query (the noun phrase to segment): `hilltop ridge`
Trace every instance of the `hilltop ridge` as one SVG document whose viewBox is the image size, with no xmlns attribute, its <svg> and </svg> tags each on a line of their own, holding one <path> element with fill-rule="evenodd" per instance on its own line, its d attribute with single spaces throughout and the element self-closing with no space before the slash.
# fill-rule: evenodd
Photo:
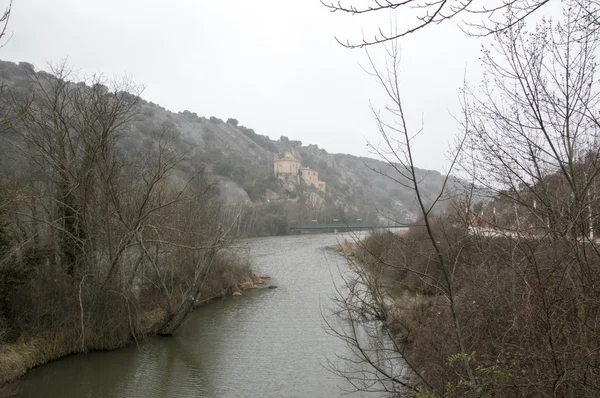
<svg viewBox="0 0 600 398">
<path fill-rule="evenodd" d="M 150 137 L 158 132 L 168 132 L 176 152 L 187 155 L 183 167 L 204 167 L 219 179 L 222 196 L 229 205 L 251 207 L 254 214 L 257 209 L 264 209 L 261 213 L 277 215 L 277 228 L 264 227 L 262 231 L 248 231 L 246 235 L 261 235 L 282 233 L 285 224 L 292 220 L 302 223 L 315 218 L 327 222 L 334 218 L 344 218 L 348 220 L 362 219 L 371 223 L 385 223 L 390 220 L 404 222 L 412 220 L 417 212 L 415 199 L 412 192 L 386 177 L 395 173 L 389 164 L 375 159 L 345 154 L 332 154 L 316 145 L 304 145 L 301 141 L 289 139 L 285 134 L 285 125 L 281 130 L 282 134 L 278 140 L 273 140 L 243 125 L 234 118 L 223 120 L 214 116 L 203 117 L 187 110 L 177 113 L 169 111 L 157 104 L 140 99 L 137 111 L 127 132 L 121 136 L 118 145 L 126 154 L 133 156 Z M 286 181 L 278 180 L 273 170 L 273 161 L 276 156 L 283 156 L 287 151 L 299 160 L 302 166 L 317 170 L 320 179 L 327 187 L 326 192 L 306 184 L 299 184 L 292 189 Z M 0 61 L 0 79 L 10 90 L 28 87 L 27 71 L 33 68 L 31 64 Z M 423 180 L 422 187 L 425 196 L 435 197 L 445 176 L 434 170 L 417 170 Z M 9 150 L 5 145 L 1 150 Z M 2 165 L 5 169 L 12 166 Z"/>
</svg>

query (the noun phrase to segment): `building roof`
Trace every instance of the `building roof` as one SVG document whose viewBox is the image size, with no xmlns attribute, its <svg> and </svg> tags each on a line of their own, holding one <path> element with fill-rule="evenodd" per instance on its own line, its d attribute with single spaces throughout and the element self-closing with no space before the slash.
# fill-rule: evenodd
<svg viewBox="0 0 600 398">
<path fill-rule="evenodd" d="M 292 155 L 288 152 L 286 152 L 286 153 L 282 158 L 277 160 L 278 161 L 294 161 L 299 162 L 299 160 L 297 159 Z"/>
</svg>

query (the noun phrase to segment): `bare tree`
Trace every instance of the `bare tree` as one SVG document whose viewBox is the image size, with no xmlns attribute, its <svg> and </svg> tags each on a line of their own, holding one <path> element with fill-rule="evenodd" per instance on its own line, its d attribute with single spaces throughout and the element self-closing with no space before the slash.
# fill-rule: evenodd
<svg viewBox="0 0 600 398">
<path fill-rule="evenodd" d="M 344 46 L 350 48 L 357 48 L 388 42 L 415 33 L 431 25 L 435 25 L 462 18 L 462 29 L 470 35 L 489 35 L 504 31 L 527 19 L 549 4 L 558 2 L 547 0 L 406 0 L 401 1 L 381 0 L 370 0 L 363 3 L 348 1 L 329 2 L 321 1 L 323 5 L 331 11 L 354 15 L 373 14 L 379 14 L 385 12 L 394 12 L 407 25 L 387 31 L 380 27 L 372 38 L 365 37 L 357 42 L 336 39 Z M 583 0 L 574 4 L 587 14 L 588 22 L 595 30 L 598 26 L 600 2 Z"/>
<path fill-rule="evenodd" d="M 12 0 L 10 0 L 8 5 L 0 17 L 0 42 L 6 39 L 7 30 L 9 21 L 11 15 L 12 7 Z M 6 41 L 0 45 L 1 48 L 5 45 L 6 45 Z"/>
<path fill-rule="evenodd" d="M 130 132 L 138 115 L 140 88 L 128 80 L 108 81 L 97 75 L 80 82 L 64 62 L 51 73 L 36 72 L 27 64 L 29 79 L 9 86 L 1 99 L 13 118 L 8 133 L 3 136 L 3 142 L 12 149 L 18 166 L 10 177 L 20 186 L 18 200 L 12 194 L 3 209 L 11 228 L 3 245 L 2 264 L 7 263 L 19 278 L 17 287 L 10 290 L 11 299 L 2 293 L 2 304 L 7 304 L 14 333 L 54 333 L 63 345 L 56 343 L 58 357 L 68 352 L 115 346 L 148 333 L 170 334 L 179 327 L 201 294 L 206 294 L 205 281 L 212 283 L 224 261 L 219 252 L 231 242 L 219 229 L 220 204 L 217 186 L 202 168 L 195 168 L 186 163 L 186 153 L 177 150 L 179 133 L 172 123 L 166 122 L 144 132 L 138 147 L 126 154 L 119 144 L 120 138 Z M 230 281 L 221 281 L 215 296 L 236 288 L 224 285 Z"/>
<path fill-rule="evenodd" d="M 59 236 L 62 261 L 70 274 L 74 274 L 76 269 L 86 267 L 87 245 L 93 244 L 93 222 L 90 218 L 90 209 L 98 204 L 100 182 L 108 177 L 115 165 L 114 148 L 117 137 L 134 115 L 139 97 L 135 93 L 137 89 L 128 81 L 114 82 L 109 90 L 100 76 L 92 76 L 88 85 L 71 81 L 70 71 L 64 63 L 52 69 L 52 74 L 28 72 L 35 91 L 25 92 L 11 91 L 8 103 L 14 115 L 19 115 L 12 125 L 13 132 L 20 136 L 23 144 L 20 148 L 23 152 L 33 154 L 29 158 L 38 171 L 53 181 L 56 194 L 51 205 L 58 215 L 51 224 Z"/>
<path fill-rule="evenodd" d="M 464 191 L 454 193 L 446 189 L 428 201 L 420 196 L 419 183 L 411 170 L 412 158 L 410 149 L 416 134 L 409 134 L 401 104 L 396 50 L 388 49 L 388 72 L 375 74 L 393 100 L 392 119 L 376 115 L 385 146 L 373 149 L 396 168 L 395 183 L 412 185 L 421 208 L 421 218 L 404 237 L 384 232 L 372 235 L 358 245 L 358 261 L 351 261 L 354 277 L 336 303 L 351 327 L 331 328 L 350 345 L 369 371 L 364 373 L 335 369 L 361 390 L 410 391 L 419 396 L 551 396 L 572 397 L 597 396 L 600 384 L 597 371 L 600 304 L 597 292 L 600 258 L 596 240 L 598 205 L 596 186 L 598 178 L 598 84 L 595 76 L 598 32 L 590 22 L 584 2 L 566 2 L 561 23 L 545 22 L 529 32 L 521 21 L 495 36 L 495 45 L 483 53 L 486 76 L 481 91 L 465 89 L 463 99 L 464 111 L 460 123 L 463 132 L 454 151 L 452 166 L 470 180 Z M 374 349 L 362 338 L 360 324 L 369 313 L 379 320 L 387 344 Z M 412 369 L 413 378 L 402 377 L 398 367 L 389 366 L 391 358 Z M 401 298 L 389 294 L 388 283 L 402 290 Z M 381 357 L 387 358 L 388 367 L 382 366 Z"/>
<path fill-rule="evenodd" d="M 396 183 L 413 191 L 417 201 L 420 215 L 419 221 L 425 232 L 424 238 L 428 241 L 431 249 L 428 256 L 432 266 L 430 270 L 421 271 L 408 264 L 403 265 L 404 270 L 414 273 L 435 291 L 447 300 L 454 332 L 453 346 L 460 352 L 467 352 L 463 335 L 463 329 L 456 306 L 456 291 L 454 279 L 456 263 L 460 252 L 449 250 L 440 243 L 444 239 L 443 232 L 434 227 L 435 219 L 441 203 L 448 194 L 446 187 L 462 148 L 463 138 L 459 144 L 439 193 L 434 198 L 428 198 L 423 195 L 420 187 L 421 181 L 414 163 L 413 146 L 416 137 L 423 129 L 412 130 L 406 120 L 402 97 L 400 67 L 400 51 L 397 41 L 385 47 L 386 59 L 386 69 L 379 70 L 370 55 L 369 59 L 374 77 L 384 89 L 392 104 L 385 108 L 385 114 L 374 111 L 376 121 L 383 140 L 383 146 L 371 146 L 374 152 L 387 162 L 394 172 L 386 176 Z M 351 333 L 344 329 L 329 328 L 333 333 L 343 338 L 365 362 L 374 366 L 376 378 L 367 378 L 373 382 L 373 386 L 363 386 L 369 390 L 382 388 L 384 391 L 397 392 L 397 385 L 416 391 L 423 385 L 433 388 L 432 384 L 422 376 L 417 366 L 405 355 L 402 346 L 395 343 L 391 351 L 395 357 L 402 358 L 418 377 L 416 382 L 402 381 L 402 377 L 390 371 L 403 372 L 402 368 L 397 366 L 389 367 L 377 366 L 379 355 L 388 350 L 371 350 L 363 348 L 363 343 L 352 326 Z M 357 322 L 357 314 L 363 314 L 366 308 L 387 326 L 392 321 L 389 314 L 387 293 L 381 287 L 378 279 L 371 276 L 373 270 L 364 270 L 354 265 L 356 279 L 350 282 L 350 293 L 346 296 L 338 297 L 337 303 L 340 307 L 340 313 L 345 313 L 353 326 Z M 473 372 L 467 358 L 462 358 L 464 376 L 471 382 L 475 383 Z M 390 329 L 387 336 L 391 342 L 397 341 Z M 344 370 L 336 369 L 336 373 L 345 374 Z M 379 265 L 389 266 L 384 260 Z"/>
<path fill-rule="evenodd" d="M 497 35 L 494 49 L 485 52 L 483 58 L 487 76 L 481 93 L 470 92 L 471 103 L 468 111 L 471 117 L 469 146 L 471 158 L 469 166 L 465 168 L 478 184 L 497 194 L 505 197 L 532 214 L 539 226 L 563 236 L 589 236 L 589 206 L 590 194 L 599 171 L 597 150 L 599 142 L 597 111 L 599 104 L 595 59 L 599 42 L 598 32 L 589 28 L 589 17 L 584 8 L 577 6 L 586 2 L 569 3 L 562 23 L 554 24 L 548 22 L 540 25 L 531 33 L 527 32 L 524 24 L 519 23 L 502 35 Z"/>
<path fill-rule="evenodd" d="M 513 264 L 512 291 L 520 291 L 527 299 L 530 313 L 523 314 L 516 301 L 509 312 L 527 324 L 528 341 L 507 332 L 503 342 L 521 345 L 521 350 L 537 358 L 532 376 L 523 382 L 559 396 L 595 396 L 598 392 L 598 379 L 587 370 L 598 357 L 593 353 L 597 348 L 598 322 L 598 299 L 593 292 L 600 276 L 597 271 L 599 253 L 594 236 L 597 220 L 597 201 L 595 193 L 600 167 L 598 160 L 598 88 L 596 56 L 600 37 L 590 23 L 590 16 L 586 9 L 592 1 L 566 2 L 562 20 L 558 23 L 545 22 L 529 33 L 523 23 L 516 24 L 504 34 L 496 36 L 496 46 L 483 57 L 488 76 L 481 93 L 471 92 L 469 140 L 470 166 L 464 168 L 491 196 L 485 214 L 475 215 L 478 225 L 509 237 L 512 256 L 519 251 L 524 258 Z M 497 208 L 497 214 L 515 214 L 502 220 L 489 217 L 491 207 Z M 533 373 L 543 375 L 538 380 Z"/>
</svg>

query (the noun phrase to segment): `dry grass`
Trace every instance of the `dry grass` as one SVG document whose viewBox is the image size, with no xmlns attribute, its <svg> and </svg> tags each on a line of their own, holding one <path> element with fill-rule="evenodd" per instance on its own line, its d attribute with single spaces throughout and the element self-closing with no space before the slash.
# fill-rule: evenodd
<svg viewBox="0 0 600 398">
<path fill-rule="evenodd" d="M 18 341 L 8 344 L 4 344 L 0 350 L 0 386 L 6 385 L 24 375 L 28 370 L 69 355 L 89 351 L 108 350 L 126 346 L 132 339 L 131 335 L 116 333 L 107 333 L 107 330 L 90 330 L 84 348 L 81 348 L 79 332 L 61 330 L 48 332 L 32 337 L 22 336 Z M 163 309 L 159 308 L 152 311 L 140 313 L 135 320 L 137 325 L 136 336 L 140 337 L 156 333 L 165 320 L 166 314 Z"/>
<path fill-rule="evenodd" d="M 4 344 L 0 352 L 0 385 L 3 385 L 16 379 L 26 373 L 27 370 L 70 354 L 74 352 L 78 348 L 71 344 L 67 343 L 65 336 L 39 336 L 31 338 L 21 338 L 17 342 L 10 344 Z"/>
<path fill-rule="evenodd" d="M 249 259 L 241 259 L 233 253 L 227 253 L 216 258 L 207 277 L 206 281 L 202 287 L 200 294 L 200 301 L 204 301 L 208 299 L 232 294 L 249 288 L 249 282 L 256 278 Z"/>
<path fill-rule="evenodd" d="M 600 322 L 600 304 L 597 293 L 600 264 L 598 253 L 594 248 L 559 240 L 484 238 L 447 234 L 440 244 L 446 257 L 454 260 L 453 281 L 455 309 L 461 326 L 467 354 L 475 353 L 471 364 L 481 385 L 492 388 L 501 396 L 595 396 L 600 391 L 598 333 Z M 400 270 L 409 266 L 412 271 L 397 272 L 395 284 L 402 292 L 388 313 L 387 325 L 406 350 L 404 355 L 422 373 L 428 375 L 428 381 L 444 392 L 448 382 L 458 385 L 468 378 L 460 364 L 448 360 L 461 351 L 456 336 L 449 301 L 439 288 L 431 289 L 422 275 L 429 275 L 431 281 L 442 280 L 434 263 L 430 246 L 417 231 L 404 237 L 375 233 L 361 243 L 361 255 L 356 257 L 364 260 L 362 270 L 371 273 L 379 267 Z"/>
<path fill-rule="evenodd" d="M 31 284 L 23 287 L 15 298 L 20 298 L 22 305 L 18 308 L 28 307 L 27 311 L 15 311 L 28 316 L 21 316 L 18 322 L 12 322 L 14 328 L 18 328 L 18 338 L 0 345 L 0 398 L 13 396 L 17 389 L 11 382 L 15 381 L 30 369 L 72 354 L 102 350 L 109 350 L 125 346 L 132 341 L 157 333 L 164 324 L 167 314 L 164 297 L 156 288 L 149 288 L 135 304 L 130 297 L 110 292 L 100 297 L 92 318 L 86 323 L 85 338 L 83 346 L 80 324 L 80 306 L 75 294 L 70 293 L 64 285 L 62 293 L 54 287 L 40 288 L 37 280 L 32 280 Z M 243 261 L 231 253 L 217 257 L 207 276 L 199 299 L 204 300 L 230 294 L 254 286 L 256 277 L 248 260 Z M 53 296 L 54 300 L 49 300 L 47 296 Z M 182 296 L 174 300 L 183 300 Z M 87 301 L 85 309 L 90 305 Z"/>
<path fill-rule="evenodd" d="M 19 388 L 18 383 L 9 383 L 11 384 L 7 384 L 0 386 L 0 398 L 13 398 L 19 396 L 20 392 Z"/>
<path fill-rule="evenodd" d="M 36 361 L 32 360 L 35 356 L 39 356 L 34 343 L 17 342 L 17 343 L 3 346 L 0 352 L 0 386 L 15 379 L 23 375 L 30 368 L 36 366 Z"/>
<path fill-rule="evenodd" d="M 356 256 L 360 254 L 360 246 L 357 242 L 353 241 L 348 241 L 346 238 L 343 242 L 339 242 L 336 246 L 336 251 L 337 251 L 346 256 L 350 256 L 351 257 Z"/>
</svg>

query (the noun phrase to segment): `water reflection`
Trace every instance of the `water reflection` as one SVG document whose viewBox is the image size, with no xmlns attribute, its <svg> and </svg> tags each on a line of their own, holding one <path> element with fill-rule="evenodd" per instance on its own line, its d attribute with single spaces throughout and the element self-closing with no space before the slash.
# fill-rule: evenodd
<svg viewBox="0 0 600 398">
<path fill-rule="evenodd" d="M 248 396 L 271 397 L 328 397 L 341 395 L 344 381 L 326 370 L 321 364 L 339 355 L 346 356 L 351 354 L 343 342 L 328 335 L 323 328 L 321 310 L 334 293 L 334 279 L 339 281 L 338 268 L 345 268 L 344 260 L 330 249 L 342 235 L 323 234 L 247 240 L 243 245 L 261 271 L 271 274 L 278 289 L 255 290 L 241 297 L 231 297 L 209 303 L 196 311 L 193 315 L 172 338 L 151 338 L 141 344 L 112 352 L 75 356 L 47 365 L 33 371 L 23 380 L 24 396 L 31 397 L 244 397 Z"/>
</svg>

